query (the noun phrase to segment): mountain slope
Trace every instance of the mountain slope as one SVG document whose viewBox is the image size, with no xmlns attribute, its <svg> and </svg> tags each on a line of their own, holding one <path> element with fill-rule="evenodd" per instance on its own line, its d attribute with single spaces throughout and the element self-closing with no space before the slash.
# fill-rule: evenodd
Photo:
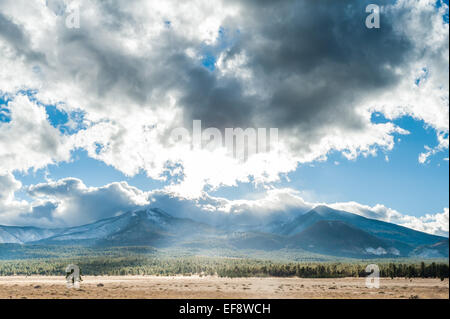
<svg viewBox="0 0 450 319">
<path fill-rule="evenodd" d="M 44 229 L 32 227 L 20 227 L 0 226 L 0 243 L 27 244 L 40 245 L 109 247 L 118 246 L 163 247 L 175 247 L 187 249 L 228 249 L 235 250 L 248 249 L 270 251 L 285 249 L 299 249 L 334 256 L 341 256 L 362 258 L 373 257 L 414 257 L 425 258 L 448 257 L 448 239 L 420 232 L 400 226 L 329 208 L 325 206 L 319 206 L 305 214 L 299 216 L 289 223 L 281 224 L 274 223 L 272 227 L 261 226 L 245 227 L 231 223 L 224 225 L 218 228 L 186 218 L 176 218 L 157 208 L 149 208 L 128 212 L 121 215 L 104 219 L 85 225 L 75 227 L 56 229 Z M 273 232 L 266 231 L 273 228 Z"/>
<path fill-rule="evenodd" d="M 0 226 L 0 243 L 24 243 L 28 242 L 35 241 L 52 236 L 62 231 L 62 229 L 47 229 L 34 227 L 6 226 Z"/>
<path fill-rule="evenodd" d="M 238 249 L 250 249 L 263 250 L 270 251 L 279 249 L 284 248 L 286 244 L 286 240 L 284 237 L 273 234 L 268 233 L 256 232 L 235 232 L 227 237 L 227 241 L 231 244 L 230 245 Z"/>
<path fill-rule="evenodd" d="M 289 247 L 298 248 L 325 254 L 332 254 L 336 256 L 348 256 L 359 257 L 364 256 L 368 257 L 389 256 L 395 257 L 399 255 L 399 251 L 387 241 L 376 237 L 362 230 L 347 224 L 341 221 L 335 221 L 321 220 L 299 233 L 289 238 Z"/>
<path fill-rule="evenodd" d="M 354 214 L 333 209 L 326 206 L 318 206 L 307 213 L 299 216 L 292 221 L 283 225 L 276 230 L 276 233 L 289 236 L 301 232 L 319 221 L 325 220 L 340 221 L 357 228 L 361 229 L 374 236 L 384 239 L 398 242 L 416 247 L 422 245 L 431 245 L 444 240 L 446 238 L 413 230 L 405 227 L 390 223 L 367 218 Z"/>
<path fill-rule="evenodd" d="M 445 240 L 432 245 L 426 245 L 420 246 L 415 249 L 410 253 L 411 257 L 422 258 L 444 258 L 449 256 L 449 240 Z"/>
<path fill-rule="evenodd" d="M 130 212 L 118 216 L 105 219 L 86 225 L 69 228 L 58 234 L 35 242 L 40 244 L 85 245 L 117 246 L 138 245 L 165 246 L 179 241 L 198 236 L 206 236 L 215 229 L 203 223 L 194 222 L 193 220 L 174 217 L 157 208 L 147 208 L 149 209 Z"/>
</svg>

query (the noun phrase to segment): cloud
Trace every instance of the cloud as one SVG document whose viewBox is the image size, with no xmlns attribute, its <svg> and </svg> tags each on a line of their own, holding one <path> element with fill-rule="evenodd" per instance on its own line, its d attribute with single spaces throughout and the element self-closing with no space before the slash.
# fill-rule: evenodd
<svg viewBox="0 0 450 319">
<path fill-rule="evenodd" d="M 402 28 L 402 32 L 411 42 L 413 48 L 412 55 L 407 68 L 397 69 L 398 74 L 402 79 L 394 89 L 381 92 L 378 98 L 378 102 L 372 109 L 380 111 L 389 119 L 394 119 L 405 115 L 409 115 L 418 120 L 423 120 L 425 125 L 435 129 L 438 141 L 438 145 L 430 152 L 420 154 L 419 162 L 424 163 L 428 157 L 434 155 L 437 151 L 448 150 L 449 114 L 449 98 L 448 94 L 449 86 L 449 49 L 448 45 L 449 37 L 448 23 L 444 23 L 443 15 L 448 13 L 448 6 L 444 2 L 438 10 L 435 6 L 436 1 L 426 0 L 417 1 L 399 0 L 391 7 L 400 13 L 400 21 L 406 25 Z M 397 28 L 402 27 L 398 24 Z"/>
<path fill-rule="evenodd" d="M 32 62 L 36 62 L 45 63 L 45 57 L 42 53 L 32 50 L 29 37 L 21 26 L 14 23 L 11 18 L 4 15 L 0 11 L 0 37 L 2 37 L 10 44 L 16 55 L 20 56 L 24 56 L 27 61 Z"/>
<path fill-rule="evenodd" d="M 31 211 L 31 206 L 27 201 L 23 200 L 19 200 L 15 197 L 15 193 L 21 189 L 22 185 L 20 181 L 16 180 L 13 174 L 9 173 L 3 174 L 0 171 L 0 224 L 14 225 L 14 223 L 18 222 L 21 214 L 27 213 Z"/>
<path fill-rule="evenodd" d="M 4 175 L 0 175 L 0 225 L 13 225 L 50 227 L 73 226 L 89 223 L 97 220 L 110 217 L 149 204 L 148 195 L 144 192 L 123 182 L 117 182 L 98 187 L 87 187 L 81 180 L 74 178 L 67 178 L 29 186 L 24 189 L 29 197 L 29 201 L 16 199 L 15 193 L 23 188 L 21 184 L 11 173 Z"/>
<path fill-rule="evenodd" d="M 257 225 L 262 226 L 274 223 L 287 222 L 318 205 L 327 205 L 333 208 L 346 211 L 369 218 L 393 223 L 424 232 L 449 237 L 449 211 L 446 207 L 442 213 L 429 214 L 419 217 L 404 214 L 380 204 L 373 207 L 355 202 L 327 203 L 308 202 L 304 200 L 301 193 L 290 188 L 270 189 L 246 199 L 232 200 L 221 197 L 212 196 L 205 192 L 197 198 L 180 197 L 176 194 L 163 190 L 156 190 L 145 192 L 124 182 L 117 182 L 98 187 L 88 187 L 78 178 L 67 178 L 34 185 L 27 187 L 27 193 L 34 200 L 30 203 L 16 200 L 13 194 L 21 188 L 21 184 L 11 175 L 0 176 L 0 194 L 4 194 L 0 199 L 0 224 L 17 225 L 35 225 L 51 227 L 81 225 L 105 218 L 112 217 L 125 212 L 147 206 L 161 208 L 176 217 L 193 219 L 221 226 Z"/>
<path fill-rule="evenodd" d="M 113 216 L 124 212 L 134 208 L 148 204 L 145 193 L 137 188 L 130 186 L 125 182 L 116 182 L 98 188 L 85 186 L 81 180 L 74 178 L 66 178 L 58 181 L 43 183 L 28 187 L 28 194 L 33 197 L 50 201 L 55 204 L 52 217 L 63 222 L 67 225 L 77 225 L 92 222 L 104 218 Z"/>
<path fill-rule="evenodd" d="M 289 188 L 281 189 L 271 189 L 245 200 L 230 200 L 225 198 L 212 196 L 204 192 L 197 198 L 182 197 L 175 193 L 164 190 L 157 190 L 145 192 L 124 182 L 116 182 L 100 187 L 88 187 L 80 180 L 76 178 L 68 178 L 32 185 L 26 188 L 27 194 L 32 199 L 31 203 L 24 201 L 20 202 L 20 209 L 11 210 L 12 203 L 19 204 L 14 197 L 14 192 L 20 189 L 20 185 L 11 174 L 7 179 L 1 176 L 0 180 L 2 189 L 8 189 L 8 214 L 0 214 L 0 224 L 48 226 L 54 227 L 61 226 L 72 226 L 86 224 L 100 219 L 112 217 L 125 212 L 149 205 L 165 210 L 175 217 L 189 218 L 222 226 L 226 224 L 242 225 L 249 224 L 267 224 L 273 221 L 286 221 L 313 208 L 314 204 L 304 201 L 299 192 Z M 2 199 L 1 203 L 6 201 Z"/>
<path fill-rule="evenodd" d="M 231 200 L 221 197 L 212 196 L 204 192 L 200 197 L 193 199 L 177 196 L 176 194 L 161 190 L 149 192 L 150 205 L 161 208 L 178 217 L 190 218 L 207 221 L 213 224 L 219 225 L 223 225 L 227 223 L 239 224 L 267 224 L 273 221 L 288 221 L 294 216 L 304 213 L 313 208 L 314 204 L 306 202 L 301 196 L 299 192 L 288 188 L 282 189 L 270 189 L 262 193 L 255 195 L 250 199 Z"/>
<path fill-rule="evenodd" d="M 21 183 L 15 179 L 13 175 L 9 173 L 10 174 L 0 175 L 0 201 L 3 202 L 8 202 L 12 201 L 14 197 L 14 193 L 22 187 Z"/>
<path fill-rule="evenodd" d="M 71 138 L 60 133 L 58 129 L 54 127 L 49 123 L 44 106 L 31 101 L 25 94 L 19 94 L 13 97 L 13 100 L 8 102 L 7 107 L 10 113 L 11 121 L 4 123 L 0 122 L 0 174 L 3 174 L 14 171 L 26 171 L 30 168 L 38 169 L 57 162 L 70 160 L 70 152 L 73 147 L 73 143 Z"/>
<path fill-rule="evenodd" d="M 414 219 L 409 224 L 405 222 L 404 226 L 419 230 L 426 232 L 443 235 L 449 237 L 449 208 L 444 208 L 444 211 L 442 213 L 430 214 L 426 214 L 425 216 L 419 217 L 419 222 Z"/>
<path fill-rule="evenodd" d="M 429 158 L 437 153 L 445 150 L 448 149 L 449 143 L 448 136 L 448 132 L 446 133 L 442 133 L 438 134 L 438 139 L 439 143 L 436 147 L 432 148 L 427 145 L 425 145 L 426 152 L 424 152 L 420 154 L 418 159 L 419 163 L 423 164 L 429 162 Z"/>
<path fill-rule="evenodd" d="M 0 123 L 1 136 L 14 141 L 15 149 L 28 149 L 30 141 L 34 143 L 31 154 L 15 153 L 0 168 L 6 172 L 42 167 L 51 163 L 67 160 L 71 149 L 79 147 L 87 150 L 89 155 L 131 176 L 143 170 L 151 178 L 163 180 L 175 176 L 177 182 L 168 185 L 167 191 L 192 198 L 201 196 L 206 187 L 232 186 L 239 182 L 270 183 L 279 180 L 281 174 L 295 170 L 298 164 L 322 160 L 333 150 L 341 152 L 349 159 L 376 154 L 379 149 L 393 150 L 395 135 L 409 133 L 392 123 L 372 123 L 371 114 L 377 110 L 391 120 L 406 115 L 422 120 L 444 138 L 439 144 L 448 149 L 448 73 L 448 26 L 443 24 L 442 15 L 431 0 L 411 1 L 382 1 L 382 27 L 376 30 L 364 28 L 365 7 L 370 1 L 349 2 L 344 5 L 335 1 L 318 2 L 286 0 L 278 3 L 247 1 L 217 1 L 196 0 L 182 5 L 177 1 L 129 1 L 126 6 L 117 1 L 78 1 L 80 13 L 80 29 L 68 29 L 65 24 L 67 1 L 27 2 L 5 0 L 0 3 L 0 69 L 0 89 L 14 97 L 22 89 L 37 89 L 36 99 L 46 104 L 57 104 L 67 111 L 82 109 L 89 126 L 69 139 L 60 136 L 43 122 L 43 111 L 36 105 L 28 111 L 37 113 L 36 123 L 16 115 L 9 124 Z M 190 127 L 193 119 L 201 119 L 205 127 L 278 127 L 280 132 L 279 150 L 243 163 L 236 162 L 221 149 L 211 151 L 199 150 L 176 144 L 169 138 L 171 129 L 178 126 Z M 36 138 L 14 138 L 22 126 L 45 134 Z M 215 63 L 213 68 L 202 65 L 206 55 Z M 28 103 L 17 96 L 14 103 Z"/>
</svg>

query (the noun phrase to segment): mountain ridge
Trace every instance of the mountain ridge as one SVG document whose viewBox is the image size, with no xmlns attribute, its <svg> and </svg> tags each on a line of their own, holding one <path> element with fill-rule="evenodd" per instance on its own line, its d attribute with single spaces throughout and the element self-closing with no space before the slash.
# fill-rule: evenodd
<svg viewBox="0 0 450 319">
<path fill-rule="evenodd" d="M 375 257 L 400 257 L 417 256 L 448 257 L 444 247 L 448 247 L 448 239 L 444 237 L 428 234 L 394 224 L 367 218 L 344 211 L 335 210 L 326 206 L 317 206 L 306 213 L 295 218 L 289 223 L 277 224 L 270 233 L 265 228 L 242 231 L 238 225 L 235 232 L 231 224 L 226 230 L 187 218 L 176 217 L 156 207 L 149 207 L 132 211 L 79 226 L 56 229 L 47 229 L 34 227 L 0 226 L 0 243 L 15 243 L 37 245 L 119 246 L 178 247 L 193 248 L 197 247 L 210 248 L 219 247 L 231 249 L 251 249 L 269 251 L 284 249 L 302 249 L 307 251 L 335 256 L 364 258 Z"/>
<path fill-rule="evenodd" d="M 407 243 L 417 243 L 418 239 L 422 245 L 433 244 L 440 241 L 444 237 L 430 234 L 418 231 L 392 223 L 369 218 L 344 211 L 333 209 L 327 206 L 319 205 L 304 214 L 297 217 L 293 220 L 281 226 L 278 232 L 284 235 L 292 235 L 301 231 L 312 225 L 314 223 L 321 220 L 340 220 L 356 227 L 361 228 L 375 236 L 391 240 L 400 240 Z"/>
</svg>

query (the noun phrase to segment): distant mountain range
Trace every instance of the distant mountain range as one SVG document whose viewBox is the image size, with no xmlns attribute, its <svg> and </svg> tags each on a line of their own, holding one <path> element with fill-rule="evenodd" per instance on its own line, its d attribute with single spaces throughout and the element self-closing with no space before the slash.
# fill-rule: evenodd
<svg viewBox="0 0 450 319">
<path fill-rule="evenodd" d="M 99 247 L 134 246 L 199 248 L 206 249 L 222 248 L 235 249 L 251 249 L 269 251 L 284 249 L 300 249 L 310 252 L 339 257 L 370 258 L 390 257 L 388 258 L 405 257 L 434 258 L 449 257 L 449 238 L 428 234 L 390 223 L 367 218 L 347 212 L 332 209 L 326 206 L 319 206 L 285 223 L 275 222 L 270 225 L 263 225 L 259 229 L 254 227 L 244 230 L 240 227 L 233 231 L 233 224 L 226 227 L 216 227 L 190 219 L 174 217 L 158 208 L 150 208 L 128 212 L 118 216 L 100 220 L 90 224 L 70 228 L 48 229 L 32 227 L 0 226 L 0 243 L 11 243 L 33 245 L 61 245 Z M 0 244 L 0 256 L 3 251 Z"/>
</svg>

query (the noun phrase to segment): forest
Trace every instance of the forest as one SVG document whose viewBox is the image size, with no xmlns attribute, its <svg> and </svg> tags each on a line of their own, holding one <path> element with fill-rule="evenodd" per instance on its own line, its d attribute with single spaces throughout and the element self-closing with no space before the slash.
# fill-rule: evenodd
<svg viewBox="0 0 450 319">
<path fill-rule="evenodd" d="M 369 263 L 376 263 L 379 267 L 381 277 L 432 278 L 438 278 L 442 280 L 449 277 L 449 262 L 430 262 L 418 261 L 398 262 L 372 261 L 336 262 L 286 262 L 275 260 L 267 260 L 244 258 L 237 258 L 194 256 L 179 257 L 137 256 L 130 255 L 125 257 L 109 256 L 17 260 L 6 260 L 0 261 L 0 276 L 23 275 L 64 275 L 64 270 L 68 264 L 75 263 L 80 267 L 82 275 L 156 275 L 161 276 L 184 275 L 198 275 L 202 276 L 215 275 L 222 277 L 265 277 L 269 276 L 278 277 L 323 278 L 356 277 L 364 277 L 368 275 L 364 270 Z"/>
</svg>

